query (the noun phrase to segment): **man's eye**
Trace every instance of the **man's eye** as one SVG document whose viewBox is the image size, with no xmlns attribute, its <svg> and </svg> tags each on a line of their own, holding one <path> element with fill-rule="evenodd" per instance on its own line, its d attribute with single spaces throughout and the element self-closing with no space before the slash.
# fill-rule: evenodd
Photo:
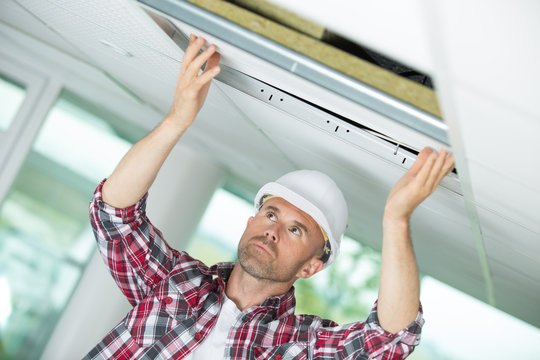
<svg viewBox="0 0 540 360">
<path fill-rule="evenodd" d="M 297 227 L 293 227 L 289 230 L 295 235 L 300 236 L 301 234 L 301 230 Z"/>
<path fill-rule="evenodd" d="M 275 220 L 275 214 L 271 212 L 270 212 L 268 213 L 267 214 L 267 218 L 273 221 Z"/>
</svg>

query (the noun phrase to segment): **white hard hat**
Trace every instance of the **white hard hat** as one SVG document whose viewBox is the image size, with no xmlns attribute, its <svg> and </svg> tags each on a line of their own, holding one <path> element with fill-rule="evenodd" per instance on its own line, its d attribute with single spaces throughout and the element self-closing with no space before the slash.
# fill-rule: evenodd
<svg viewBox="0 0 540 360">
<path fill-rule="evenodd" d="M 323 229 L 327 236 L 330 244 L 330 251 L 324 266 L 325 268 L 331 264 L 339 253 L 340 243 L 347 226 L 348 210 L 347 204 L 341 191 L 333 180 L 325 174 L 314 170 L 299 170 L 285 174 L 274 182 L 268 183 L 261 187 L 254 200 L 256 211 L 262 206 L 265 196 L 271 195 L 283 198 L 290 203 L 311 216 L 319 225 Z M 325 243 L 325 251 L 328 246 Z"/>
</svg>

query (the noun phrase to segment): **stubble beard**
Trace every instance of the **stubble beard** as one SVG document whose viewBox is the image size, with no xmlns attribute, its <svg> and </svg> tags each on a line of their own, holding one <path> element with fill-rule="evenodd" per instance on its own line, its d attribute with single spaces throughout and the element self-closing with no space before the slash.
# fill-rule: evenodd
<svg viewBox="0 0 540 360">
<path fill-rule="evenodd" d="M 271 253 L 275 256 L 277 255 L 277 250 L 274 244 L 269 241 L 265 236 L 258 236 L 250 239 L 248 243 L 242 247 L 238 247 L 238 262 L 244 271 L 253 277 L 259 280 L 271 283 L 274 282 L 284 283 L 289 282 L 294 279 L 295 275 L 298 271 L 299 267 L 293 271 L 283 269 L 279 270 L 274 265 L 273 259 L 266 259 L 250 253 L 253 249 L 255 243 L 260 242 L 264 245 L 269 248 Z"/>
</svg>

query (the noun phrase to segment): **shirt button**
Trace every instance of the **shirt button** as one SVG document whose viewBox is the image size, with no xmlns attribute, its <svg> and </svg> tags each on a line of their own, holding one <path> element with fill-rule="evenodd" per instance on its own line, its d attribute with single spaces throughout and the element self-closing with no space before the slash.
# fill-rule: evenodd
<svg viewBox="0 0 540 360">
<path fill-rule="evenodd" d="M 195 333 L 194 337 L 196 338 L 194 339 L 198 341 L 201 340 L 202 336 L 203 335 L 199 332 L 197 332 L 198 333 Z"/>
<path fill-rule="evenodd" d="M 173 301 L 174 300 L 170 297 L 166 297 L 164 300 L 164 303 L 167 304 L 171 304 Z"/>
<path fill-rule="evenodd" d="M 277 354 L 275 357 L 276 360 L 281 360 L 282 359 L 282 355 L 281 354 Z"/>
</svg>

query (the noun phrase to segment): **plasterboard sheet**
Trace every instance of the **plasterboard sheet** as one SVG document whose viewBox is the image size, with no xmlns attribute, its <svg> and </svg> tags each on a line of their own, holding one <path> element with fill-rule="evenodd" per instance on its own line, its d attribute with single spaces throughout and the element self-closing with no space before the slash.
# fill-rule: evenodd
<svg viewBox="0 0 540 360">
<path fill-rule="evenodd" d="M 469 170 L 471 182 L 475 200 L 479 207 L 486 208 L 527 228 L 536 233 L 540 233 L 540 192 L 537 192 L 523 185 L 518 184 L 514 181 L 505 176 L 486 167 L 479 163 L 473 161 L 469 161 Z"/>
<path fill-rule="evenodd" d="M 155 22 L 151 20 L 135 2 L 124 0 L 100 0 L 84 1 L 62 0 L 16 0 L 50 25 L 54 23 L 68 22 L 71 18 L 75 19 L 82 18 L 117 35 L 122 38 L 132 39 L 138 43 L 170 57 L 176 60 L 181 52 L 171 39 L 163 34 L 163 32 Z"/>
<path fill-rule="evenodd" d="M 537 282 L 540 288 L 540 253 L 533 253 L 525 254 L 515 249 L 515 247 L 511 246 L 507 243 L 499 241 L 489 236 L 485 236 L 484 241 L 486 245 L 486 250 L 489 258 L 497 261 L 516 272 Z"/>
<path fill-rule="evenodd" d="M 484 209 L 478 208 L 478 215 L 482 228 L 486 250 L 488 257 L 525 276 L 540 282 L 540 234 L 536 234 L 525 228 L 498 215 Z"/>
<path fill-rule="evenodd" d="M 482 301 L 487 302 L 487 292 L 485 279 L 478 261 L 478 256 L 474 248 L 460 246 L 450 241 L 455 239 L 460 235 L 468 236 L 470 231 L 466 229 L 460 229 L 456 232 L 451 232 L 456 236 L 452 239 L 443 241 L 439 230 L 437 238 L 421 238 L 413 233 L 413 241 L 416 257 L 420 272 L 431 276 Z M 442 234 L 443 237 L 448 234 Z"/>
<path fill-rule="evenodd" d="M 180 63 L 182 52 L 177 48 L 178 60 L 174 60 L 122 34 L 116 33 L 92 21 L 87 20 L 64 9 L 46 2 L 28 1 L 28 8 L 72 44 L 80 49 L 97 67 L 102 68 L 140 97 L 159 107 L 163 112 L 167 111 L 174 93 L 174 87 Z M 106 42 L 128 53 L 130 56 L 124 56 L 102 42 Z M 145 14 L 141 21 L 153 21 Z M 156 39 L 160 36 L 166 37 L 165 33 L 155 33 Z M 120 24 L 123 18 L 118 18 Z"/>
<path fill-rule="evenodd" d="M 21 29 L 25 32 L 63 51 L 76 57 L 82 57 L 80 51 L 67 42 L 38 20 L 21 6 L 12 0 L 3 0 L 1 5 L 0 20 L 15 28 Z"/>
<path fill-rule="evenodd" d="M 540 94 L 540 74 L 537 70 L 540 53 L 540 23 L 537 18 L 540 13 L 540 2 L 532 0 L 502 1 L 479 0 L 475 1 L 458 0 L 432 2 L 427 9 L 436 9 L 430 16 L 436 26 L 437 42 L 445 45 L 444 58 L 454 82 L 466 83 L 497 99 L 494 110 L 498 109 L 500 103 L 510 104 L 514 108 L 521 109 L 539 118 L 540 109 L 537 105 Z M 513 125 L 513 118 L 509 117 L 508 123 Z M 478 14 L 482 14 L 480 22 Z"/>
<path fill-rule="evenodd" d="M 531 231 L 524 227 L 497 214 L 479 207 L 477 210 L 482 232 L 485 236 L 519 253 L 524 254 L 540 262 L 540 234 Z M 489 242 L 486 243 L 489 252 Z"/>
<path fill-rule="evenodd" d="M 537 306 L 540 302 L 540 283 L 493 260 L 489 262 L 493 275 L 493 280 L 495 291 L 496 307 L 537 327 L 540 327 L 540 313 Z"/>
<path fill-rule="evenodd" d="M 214 82 L 211 87 L 205 104 L 191 128 L 184 135 L 181 141 L 205 153 L 242 178 L 248 179 L 252 182 L 261 184 L 273 180 L 284 173 L 295 169 L 291 162 L 266 137 L 241 111 L 222 94 L 218 83 Z"/>
<path fill-rule="evenodd" d="M 84 50 L 86 54 L 98 61 L 102 56 L 108 59 L 112 57 L 116 62 L 120 62 L 125 66 L 135 68 L 140 72 L 145 72 L 164 82 L 168 82 L 173 79 L 173 84 L 177 78 L 171 76 L 178 72 L 180 60 L 183 54 L 181 50 L 177 47 L 176 60 L 167 57 L 149 47 L 144 45 L 121 33 L 114 32 L 94 22 L 69 12 L 61 8 L 50 5 L 41 9 L 35 14 L 45 21 L 73 44 Z M 105 43 L 116 46 L 121 50 L 125 50 L 129 56 L 124 56 Z M 162 33 L 154 33 L 157 42 L 160 37 L 168 38 Z M 123 21 L 120 17 L 119 26 Z"/>
<path fill-rule="evenodd" d="M 451 218 L 434 212 L 421 205 L 413 214 L 411 221 L 411 234 L 420 269 L 429 269 L 438 275 L 440 279 L 470 293 L 469 281 L 472 280 L 476 283 L 484 283 L 484 277 L 480 265 L 475 242 L 470 227 L 458 223 Z M 481 290 L 480 294 L 475 293 L 472 295 L 485 299 L 486 292 Z"/>
<path fill-rule="evenodd" d="M 536 116 L 506 104 L 498 99 L 462 83 L 455 83 L 454 87 L 455 91 L 454 97 L 463 141 L 467 158 L 473 160 L 494 171 L 500 172 L 504 168 L 504 175 L 516 182 L 540 192 L 540 168 L 531 164 L 538 163 L 537 155 L 538 134 L 540 134 L 540 116 Z"/>
</svg>

